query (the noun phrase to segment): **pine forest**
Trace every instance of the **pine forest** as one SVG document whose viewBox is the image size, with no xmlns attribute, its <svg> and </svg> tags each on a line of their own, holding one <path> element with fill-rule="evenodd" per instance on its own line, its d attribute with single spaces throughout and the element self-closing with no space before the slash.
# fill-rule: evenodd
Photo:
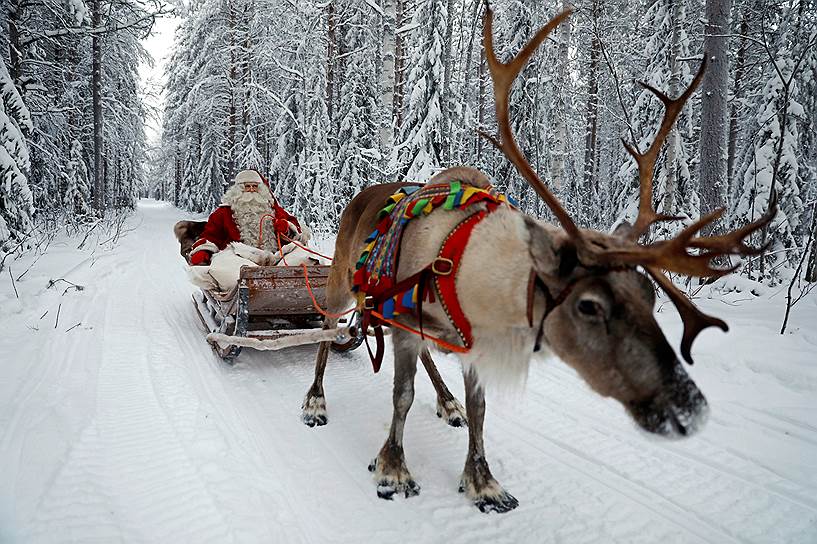
<svg viewBox="0 0 817 544">
<path fill-rule="evenodd" d="M 346 202 L 367 185 L 398 180 L 424 181 L 446 166 L 464 164 L 480 168 L 527 213 L 545 220 L 550 212 L 502 154 L 479 132 L 496 133 L 493 92 L 482 42 L 484 0 L 3 0 L 0 79 L 0 254 L 2 261 L 37 249 L 44 232 L 61 228 L 84 230 L 106 217 L 129 212 L 141 196 L 162 199 L 190 212 L 212 212 L 238 169 L 255 168 L 267 176 L 279 201 L 320 234 L 332 236 Z M 680 218 L 651 231 L 653 238 L 669 236 L 719 207 L 727 210 L 714 228 L 735 228 L 761 216 L 775 199 L 780 209 L 772 224 L 751 242 L 769 246 L 762 256 L 749 260 L 740 273 L 773 286 L 797 277 L 817 281 L 817 128 L 817 4 L 812 0 L 577 0 L 573 2 L 494 0 L 494 41 L 500 58 L 510 58 L 555 14 L 570 7 L 574 14 L 549 37 L 515 83 L 511 99 L 512 124 L 525 156 L 581 226 L 607 230 L 637 215 L 638 170 L 621 141 L 646 150 L 659 126 L 663 105 L 641 82 L 676 97 L 691 82 L 705 55 L 709 62 L 700 89 L 692 96 L 667 140 L 656 168 L 654 202 L 657 211 Z M 165 73 L 163 112 L 147 107 L 137 67 L 152 61 L 142 45 L 159 17 L 180 17 Z M 152 114 L 161 126 L 161 139 L 149 142 L 144 128 Z"/>
</svg>

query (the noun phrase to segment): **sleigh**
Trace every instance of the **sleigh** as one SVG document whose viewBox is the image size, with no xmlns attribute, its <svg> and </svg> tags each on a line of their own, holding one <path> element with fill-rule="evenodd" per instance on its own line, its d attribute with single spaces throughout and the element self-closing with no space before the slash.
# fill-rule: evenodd
<svg viewBox="0 0 817 544">
<path fill-rule="evenodd" d="M 322 329 L 323 317 L 315 307 L 326 307 L 325 292 L 330 266 L 316 265 L 304 267 L 280 266 L 242 267 L 238 283 L 232 291 L 223 293 L 204 289 L 193 295 L 194 306 L 207 332 L 207 340 L 219 356 L 226 361 L 233 361 L 245 347 L 261 350 L 277 350 L 300 345 L 331 341 L 331 349 L 338 352 L 352 351 L 362 343 L 363 338 L 358 329 L 356 313 L 340 321 L 337 328 L 326 330 Z"/>
</svg>

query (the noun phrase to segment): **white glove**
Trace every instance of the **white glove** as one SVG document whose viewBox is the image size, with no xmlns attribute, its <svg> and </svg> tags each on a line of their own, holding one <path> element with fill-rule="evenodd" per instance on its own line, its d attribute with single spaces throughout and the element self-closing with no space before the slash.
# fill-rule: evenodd
<svg viewBox="0 0 817 544">
<path fill-rule="evenodd" d="M 251 261 L 260 266 L 273 266 L 280 260 L 280 256 L 276 253 L 271 252 L 250 246 L 240 242 L 233 242 L 231 245 L 236 255 L 243 258 Z"/>
</svg>

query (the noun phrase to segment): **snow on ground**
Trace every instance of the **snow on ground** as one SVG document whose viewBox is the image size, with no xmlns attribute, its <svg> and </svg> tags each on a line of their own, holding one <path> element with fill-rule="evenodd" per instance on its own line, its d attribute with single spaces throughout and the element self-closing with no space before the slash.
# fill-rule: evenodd
<svg viewBox="0 0 817 544">
<path fill-rule="evenodd" d="M 466 431 L 447 427 L 434 414 L 434 391 L 420 369 L 416 401 L 409 416 L 405 437 L 407 464 L 423 489 L 418 497 L 390 502 L 378 499 L 367 466 L 386 437 L 391 411 L 391 364 L 374 376 L 364 349 L 345 356 L 332 355 L 326 381 L 330 425 L 310 430 L 300 422 L 300 403 L 311 380 L 314 346 L 273 353 L 244 352 L 233 368 L 220 361 L 205 343 L 171 227 L 184 214 L 163 203 L 144 200 L 128 223 L 135 227 L 112 249 L 76 250 L 77 241 L 62 239 L 17 282 L 18 300 L 5 270 L 0 282 L 0 542 L 493 542 L 794 543 L 817 542 L 817 296 L 804 299 L 793 311 L 790 334 L 778 335 L 785 293 L 771 289 L 759 299 L 739 292 L 698 300 L 702 308 L 727 320 L 731 332 L 706 331 L 696 343 L 692 375 L 709 399 L 712 415 L 705 430 L 686 441 L 666 442 L 639 433 L 615 402 L 595 396 L 563 362 L 549 360 L 533 365 L 525 390 L 517 395 L 489 396 L 486 423 L 486 450 L 495 476 L 522 504 L 508 515 L 483 515 L 456 492 L 467 446 Z M 455 359 L 437 355 L 440 370 L 453 391 L 462 399 L 462 381 Z M 658 318 L 676 345 L 682 327 L 671 305 L 664 305 Z M 60 278 L 86 287 L 80 292 L 61 281 L 48 289 L 49 280 Z M 31 264 L 30 259 L 13 262 L 15 278 Z"/>
</svg>

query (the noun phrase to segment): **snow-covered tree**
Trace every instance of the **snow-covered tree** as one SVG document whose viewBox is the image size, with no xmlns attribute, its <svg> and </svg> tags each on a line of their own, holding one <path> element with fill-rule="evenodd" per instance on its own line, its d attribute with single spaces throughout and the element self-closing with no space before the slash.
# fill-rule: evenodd
<svg viewBox="0 0 817 544">
<path fill-rule="evenodd" d="M 90 186 L 88 172 L 83 156 L 81 143 L 77 140 L 72 140 L 68 163 L 65 170 L 65 184 L 66 188 L 63 200 L 66 212 L 76 218 L 87 216 L 91 211 L 89 206 L 90 196 Z"/>
<path fill-rule="evenodd" d="M 0 256 L 13 243 L 20 241 L 31 231 L 34 211 L 32 194 L 29 187 L 27 178 L 30 167 L 29 151 L 25 138 L 32 129 L 30 114 L 11 78 L 5 63 L 0 62 Z"/>
<path fill-rule="evenodd" d="M 640 25 L 650 30 L 650 34 L 644 37 L 643 54 L 646 64 L 639 75 L 640 80 L 674 98 L 681 94 L 690 83 L 698 67 L 682 60 L 691 57 L 687 17 L 688 1 L 661 1 L 652 4 L 647 10 Z M 695 134 L 692 128 L 695 104 L 694 100 L 689 100 L 666 140 L 663 153 L 655 168 L 653 199 L 657 211 L 683 219 L 679 222 L 658 224 L 653 234 L 659 238 L 670 237 L 699 217 L 699 198 L 690 169 L 690 159 L 695 153 Z M 632 109 L 633 115 L 632 123 L 638 149 L 644 152 L 652 143 L 664 113 L 663 104 L 648 90 L 640 87 Z M 621 172 L 622 176 L 618 201 L 618 210 L 622 218 L 632 221 L 637 213 L 639 187 L 637 165 L 628 157 Z"/>
<path fill-rule="evenodd" d="M 281 2 L 277 0 L 198 0 L 191 3 L 179 31 L 168 72 L 167 99 L 160 159 L 178 205 L 202 212 L 215 204 L 237 168 L 255 167 L 267 174 L 280 201 L 316 228 L 333 231 L 339 214 L 351 197 L 368 184 L 393 179 L 426 180 L 435 170 L 455 163 L 482 167 L 499 187 L 519 200 L 523 211 L 546 219 L 551 213 L 506 160 L 475 130 L 495 131 L 492 89 L 481 44 L 483 0 L 370 0 Z M 663 112 L 662 103 L 636 83 L 642 80 L 674 97 L 682 92 L 697 71 L 707 35 L 702 17 L 706 0 L 640 0 L 626 4 L 587 0 L 538 50 L 515 83 L 511 96 L 511 125 L 526 157 L 580 225 L 606 230 L 618 220 L 635 217 L 639 182 L 635 164 L 621 145 L 622 137 L 643 150 L 652 142 Z M 774 230 L 774 236 L 789 239 L 778 254 L 791 257 L 805 233 L 806 204 L 817 197 L 811 158 L 817 153 L 807 121 L 814 118 L 813 61 L 802 54 L 814 45 L 815 17 L 810 2 L 733 0 L 733 28 L 722 33 L 740 35 L 726 40 L 730 81 L 728 146 L 722 154 L 730 189 L 725 200 L 731 225 L 756 217 L 766 201 L 747 181 L 770 164 L 780 188 L 781 205 L 792 231 Z M 652 238 L 671 236 L 700 215 L 701 129 L 702 92 L 689 99 L 657 160 L 653 204 L 660 211 L 683 219 L 652 228 Z M 565 3 L 544 4 L 530 0 L 495 0 L 494 44 L 502 60 L 517 52 Z M 785 101 L 771 82 L 776 71 L 762 45 L 765 39 L 781 70 L 797 72 Z M 66 147 L 52 134 L 50 141 L 32 147 L 38 153 Z M 88 129 L 70 136 L 90 147 Z M 800 69 L 786 68 L 786 58 L 800 64 Z M 776 111 L 778 130 L 769 117 Z"/>
<path fill-rule="evenodd" d="M 793 269 L 805 250 L 801 240 L 810 228 L 811 215 L 806 212 L 804 195 L 813 194 L 813 179 L 802 165 L 803 158 L 809 155 L 808 140 L 801 137 L 802 130 L 809 131 L 809 120 L 814 118 L 814 111 L 808 111 L 803 105 L 812 107 L 813 100 L 807 93 L 814 75 L 812 50 L 817 44 L 817 19 L 805 16 L 802 4 L 782 3 L 758 18 L 756 46 L 753 56 L 762 66 L 762 76 L 765 82 L 760 93 L 750 97 L 753 114 L 744 126 L 746 133 L 732 198 L 731 221 L 735 226 L 755 219 L 766 212 L 773 194 L 777 197 L 778 211 L 772 223 L 755 243 L 770 243 L 770 252 L 745 269 L 747 273 L 765 281 L 778 282 L 786 268 Z M 767 25 L 776 25 L 777 33 L 770 34 Z"/>
<path fill-rule="evenodd" d="M 241 142 L 241 152 L 237 155 L 236 162 L 236 169 L 239 170 L 249 169 L 264 170 L 264 160 L 256 144 L 256 140 L 252 133 L 250 127 L 246 127 L 244 136 Z"/>
<path fill-rule="evenodd" d="M 413 31 L 416 39 L 408 64 L 410 68 L 406 82 L 408 93 L 408 102 L 405 107 L 405 119 L 402 125 L 395 150 L 393 170 L 397 172 L 399 178 L 425 180 L 443 165 L 441 153 L 444 126 L 442 103 L 444 68 L 442 61 L 443 45 L 448 15 L 446 2 L 439 0 L 423 0 L 415 14 L 413 22 L 417 29 Z"/>
<path fill-rule="evenodd" d="M 298 168 L 292 181 L 295 185 L 293 208 L 298 216 L 302 218 L 304 223 L 319 231 L 328 231 L 335 229 L 337 217 L 336 205 L 333 154 L 329 139 L 331 131 L 331 122 L 329 117 L 325 92 L 327 87 L 326 72 L 314 68 L 322 65 L 323 56 L 311 46 L 317 41 L 313 39 L 302 42 L 301 56 L 304 60 L 305 74 L 302 93 L 304 98 L 303 145 L 298 157 Z"/>
<path fill-rule="evenodd" d="M 799 134 L 797 118 L 802 118 L 803 108 L 796 100 L 796 86 L 786 93 L 784 89 L 784 82 L 775 71 L 763 90 L 764 98 L 755 119 L 758 132 L 736 196 L 736 206 L 732 215 L 733 221 L 737 226 L 756 219 L 767 211 L 772 192 L 777 192 L 778 212 L 768 231 L 771 242 L 771 269 L 763 269 L 763 273 L 773 274 L 779 264 L 787 259 L 785 249 L 797 246 L 795 235 L 800 224 L 803 211 L 799 175 Z M 775 60 L 784 78 L 791 77 L 794 64 L 792 59 L 784 57 Z"/>
<path fill-rule="evenodd" d="M 338 98 L 339 131 L 337 141 L 338 148 L 336 160 L 338 167 L 336 197 L 346 203 L 360 190 L 374 181 L 380 157 L 377 113 L 379 96 L 373 50 L 376 43 L 369 24 L 370 9 L 363 1 L 352 3 L 351 13 L 342 30 L 342 41 L 344 50 L 348 51 L 346 67 Z"/>
</svg>

